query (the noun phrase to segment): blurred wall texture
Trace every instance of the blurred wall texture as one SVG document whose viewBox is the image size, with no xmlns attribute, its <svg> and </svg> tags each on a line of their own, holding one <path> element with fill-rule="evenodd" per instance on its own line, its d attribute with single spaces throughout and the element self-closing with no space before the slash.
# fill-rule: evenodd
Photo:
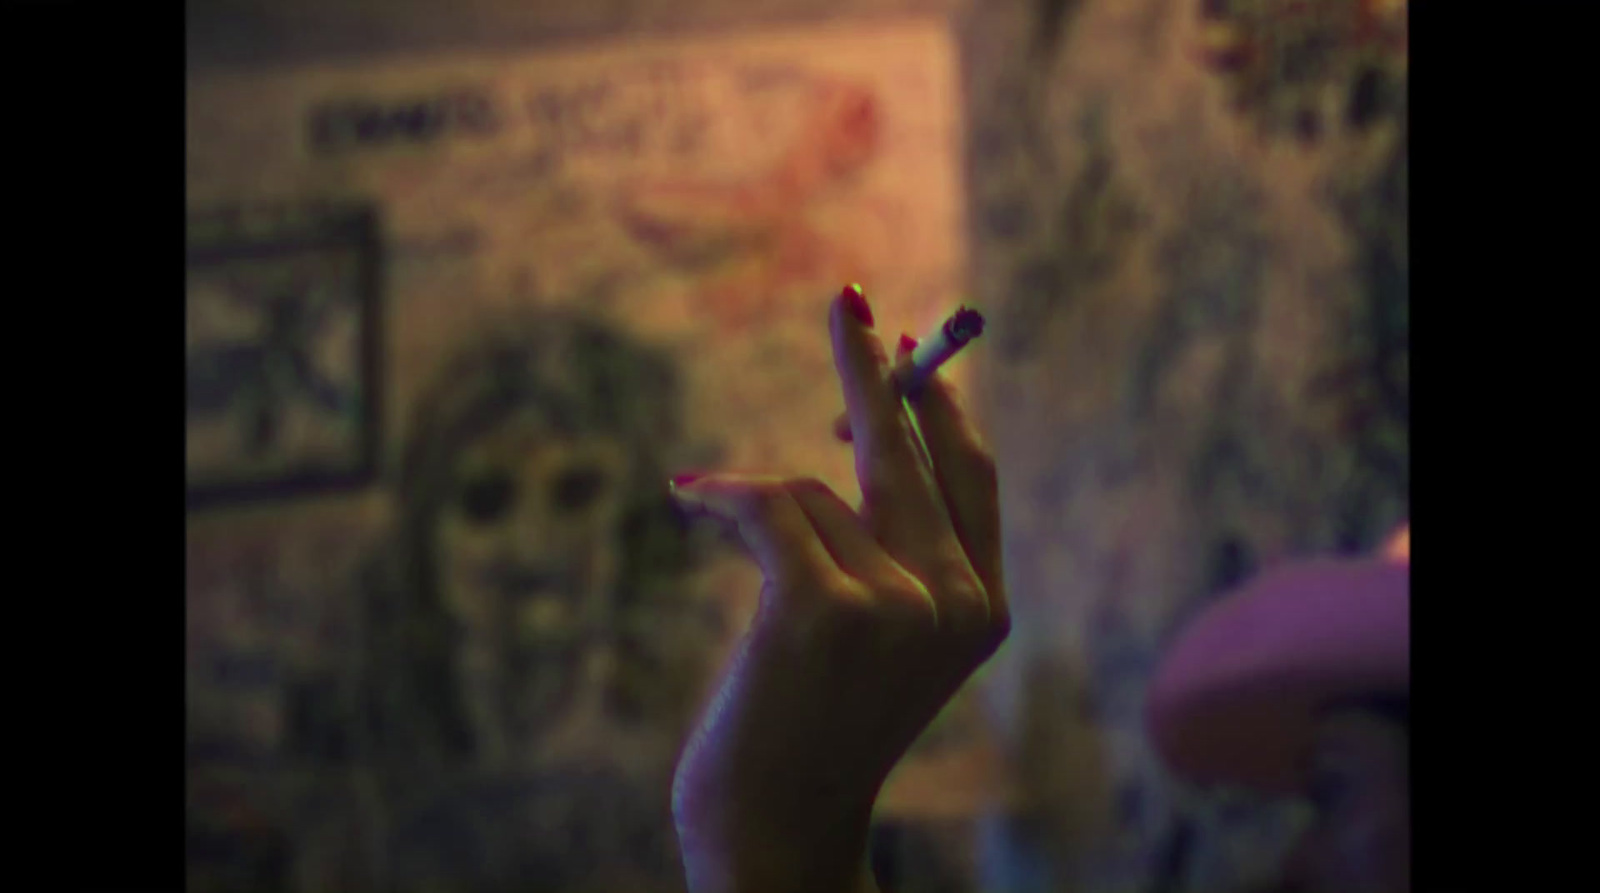
<svg viewBox="0 0 1600 893">
<path fill-rule="evenodd" d="M 1183 787 L 1161 771 L 1139 728 L 1143 683 L 1176 626 L 1237 580 L 1287 556 L 1365 550 L 1408 511 L 1406 7 L 1378 0 L 812 0 L 591 3 L 191 1 L 187 103 L 188 867 L 194 889 L 680 889 L 665 788 L 683 731 L 754 602 L 759 578 L 723 541 L 681 531 L 664 504 L 667 474 L 717 464 L 819 474 L 853 499 L 849 456 L 827 433 L 839 405 L 826 346 L 824 307 L 844 281 L 863 282 L 882 326 L 921 332 L 962 300 L 986 309 L 992 330 L 955 368 L 1001 462 L 1014 638 L 920 742 L 885 794 L 876 859 L 900 890 L 1235 890 L 1270 875 L 1301 820 L 1300 806 Z"/>
</svg>

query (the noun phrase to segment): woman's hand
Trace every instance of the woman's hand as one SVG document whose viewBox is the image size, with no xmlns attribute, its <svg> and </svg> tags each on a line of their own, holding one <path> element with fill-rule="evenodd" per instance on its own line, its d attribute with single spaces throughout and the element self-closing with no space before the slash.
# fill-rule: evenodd
<svg viewBox="0 0 1600 893">
<path fill-rule="evenodd" d="M 890 386 L 891 365 L 860 292 L 846 288 L 829 313 L 834 354 L 851 428 L 863 505 L 859 514 L 818 480 L 717 474 L 674 482 L 679 502 L 734 521 L 765 576 L 759 608 L 678 766 L 672 800 L 691 887 L 698 893 L 871 890 L 866 858 L 868 826 L 875 798 L 889 771 L 973 671 L 999 647 L 1010 627 L 1002 572 L 995 464 L 962 411 L 948 380 L 937 374 L 923 387 L 914 409 L 927 451 L 925 461 L 904 405 Z"/>
</svg>

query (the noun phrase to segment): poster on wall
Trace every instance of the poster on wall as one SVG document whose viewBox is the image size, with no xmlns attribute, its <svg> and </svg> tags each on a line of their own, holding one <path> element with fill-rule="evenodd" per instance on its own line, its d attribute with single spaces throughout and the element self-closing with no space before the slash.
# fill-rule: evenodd
<svg viewBox="0 0 1600 893">
<path fill-rule="evenodd" d="M 753 609 L 760 578 L 733 548 L 685 535 L 664 491 L 672 472 L 716 465 L 818 475 L 855 501 L 852 455 L 830 435 L 841 404 L 826 330 L 827 305 L 845 282 L 863 283 L 881 326 L 922 334 L 964 299 L 959 94 L 952 42 L 942 22 L 915 22 L 375 62 L 346 61 L 190 80 L 187 97 L 187 184 L 192 223 L 188 293 L 189 541 L 190 874 L 200 889 L 245 879 L 286 888 L 389 888 L 397 879 L 474 889 L 535 877 L 557 888 L 673 889 L 681 884 L 665 797 L 673 757 L 717 666 Z M 957 703 L 884 795 L 890 814 L 954 816 L 988 752 L 975 707 Z"/>
</svg>

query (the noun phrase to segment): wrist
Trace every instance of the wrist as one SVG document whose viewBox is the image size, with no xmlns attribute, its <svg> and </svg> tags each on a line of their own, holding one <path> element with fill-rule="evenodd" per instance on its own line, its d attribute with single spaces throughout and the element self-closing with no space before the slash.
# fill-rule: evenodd
<svg viewBox="0 0 1600 893">
<path fill-rule="evenodd" d="M 864 832 L 827 836 L 792 836 L 779 831 L 764 832 L 748 829 L 735 837 L 715 839 L 681 837 L 683 867 L 691 893 L 871 893 L 876 890 L 868 860 L 868 834 Z"/>
<path fill-rule="evenodd" d="M 772 797 L 753 803 L 699 803 L 675 810 L 675 819 L 689 887 L 696 893 L 786 893 L 790 891 L 865 891 L 875 889 L 867 863 L 872 796 L 843 799 Z"/>
</svg>

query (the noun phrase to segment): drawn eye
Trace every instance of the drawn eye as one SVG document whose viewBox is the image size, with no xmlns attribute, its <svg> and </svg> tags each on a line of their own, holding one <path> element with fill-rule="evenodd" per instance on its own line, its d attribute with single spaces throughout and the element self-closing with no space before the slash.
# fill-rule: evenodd
<svg viewBox="0 0 1600 893">
<path fill-rule="evenodd" d="M 463 515 L 473 523 L 484 524 L 493 522 L 504 516 L 514 502 L 515 488 L 510 476 L 502 472 L 490 472 L 478 475 L 466 482 L 461 491 L 459 506 Z"/>
<path fill-rule="evenodd" d="M 1347 107 L 1347 119 L 1350 125 L 1358 129 L 1365 128 L 1375 122 L 1384 109 L 1384 102 L 1386 98 L 1382 72 L 1375 68 L 1369 67 L 1362 70 L 1351 89 Z"/>
<path fill-rule="evenodd" d="M 591 467 L 580 467 L 567 470 L 556 479 L 553 487 L 552 498 L 556 505 L 565 510 L 577 510 L 591 505 L 605 486 L 605 475 L 601 470 Z"/>
</svg>

